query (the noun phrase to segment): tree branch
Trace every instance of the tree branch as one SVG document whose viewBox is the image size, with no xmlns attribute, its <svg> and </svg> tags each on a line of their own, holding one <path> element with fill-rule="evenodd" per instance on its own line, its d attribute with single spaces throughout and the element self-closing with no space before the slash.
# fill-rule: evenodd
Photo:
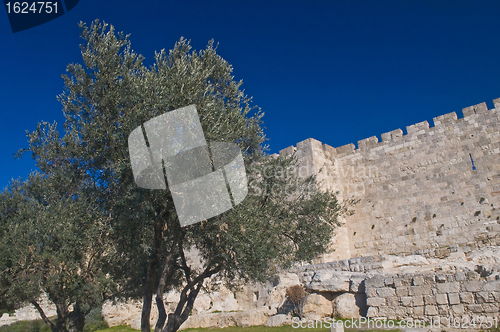
<svg viewBox="0 0 500 332">
<path fill-rule="evenodd" d="M 39 304 L 35 301 L 30 302 L 33 304 L 39 313 L 45 323 L 50 327 L 52 331 L 54 331 L 56 327 L 55 326 L 49 319 L 45 314 L 43 310 Z"/>
</svg>

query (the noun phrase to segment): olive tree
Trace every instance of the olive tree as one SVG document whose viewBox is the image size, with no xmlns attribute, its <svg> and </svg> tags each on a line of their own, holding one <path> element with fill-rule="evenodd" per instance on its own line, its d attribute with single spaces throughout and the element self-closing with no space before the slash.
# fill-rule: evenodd
<svg viewBox="0 0 500 332">
<path fill-rule="evenodd" d="M 264 281 L 281 269 L 289 267 L 295 262 L 310 260 L 327 250 L 339 216 L 347 211 L 346 206 L 338 202 L 334 194 L 318 190 L 314 177 L 301 178 L 297 172 L 281 172 L 298 168 L 295 156 L 267 156 L 262 121 L 263 114 L 241 88 L 243 82 L 234 80 L 231 65 L 220 56 L 212 41 L 200 52 L 192 51 L 189 41 L 181 38 L 169 52 L 162 50 L 155 54 L 153 66 L 144 66 L 143 57 L 132 50 L 129 36 L 115 32 L 112 26 L 96 21 L 89 26 L 80 23 L 84 43 L 81 47 L 83 64 L 70 64 L 63 76 L 66 88 L 60 98 L 65 116 L 65 133 L 61 139 L 72 166 L 89 176 L 96 185 L 81 188 L 93 201 L 109 224 L 112 247 L 106 252 L 111 261 L 109 274 L 118 285 L 116 296 L 141 296 L 143 301 L 141 331 L 149 332 L 153 294 L 160 314 L 154 331 L 175 332 L 187 318 L 202 287 L 208 279 L 220 278 L 230 287 L 249 280 Z M 127 144 L 128 135 L 137 127 L 154 117 L 194 103 L 197 109 L 206 140 L 237 143 L 242 152 L 249 179 L 253 184 L 246 199 L 232 209 L 210 219 L 184 227 L 180 226 L 170 190 L 150 190 L 139 188 L 134 181 Z M 167 314 L 162 294 L 173 288 L 180 290 L 180 299 L 174 311 Z M 188 251 L 198 251 L 201 266 L 192 266 L 186 258 Z M 35 158 L 42 164 L 55 162 L 58 153 Z M 32 142 L 44 142 L 44 132 L 35 132 L 29 137 Z"/>
</svg>

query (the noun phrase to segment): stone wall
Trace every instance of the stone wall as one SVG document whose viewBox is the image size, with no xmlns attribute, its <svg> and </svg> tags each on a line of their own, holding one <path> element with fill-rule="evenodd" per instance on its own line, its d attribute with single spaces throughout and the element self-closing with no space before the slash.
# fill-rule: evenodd
<svg viewBox="0 0 500 332">
<path fill-rule="evenodd" d="M 377 254 L 396 254 L 435 250 L 451 244 L 462 246 L 499 245 L 500 225 L 496 224 L 500 218 L 500 98 L 493 101 L 496 108 L 489 111 L 485 103 L 463 109 L 463 118 L 458 119 L 455 112 L 433 118 L 433 127 L 426 121 L 409 126 L 405 135 L 401 129 L 382 134 L 382 143 L 375 136 L 359 141 L 357 150 L 354 144 L 334 148 L 311 138 L 281 151 L 288 154 L 296 151 L 301 162 L 317 174 L 322 187 L 337 191 L 340 199 L 354 198 L 361 200 L 354 208 L 355 214 L 345 219 L 332 242 L 333 253 L 323 257 L 321 261 L 328 261 Z"/>
<path fill-rule="evenodd" d="M 367 317 L 386 317 L 390 319 L 417 319 L 428 320 L 438 316 L 444 319 L 462 318 L 464 315 L 468 317 L 498 317 L 500 298 L 500 280 L 480 280 L 480 274 L 471 271 L 467 273 L 459 272 L 448 274 L 431 272 L 423 274 L 383 274 L 374 276 L 365 280 L 368 310 Z"/>
</svg>

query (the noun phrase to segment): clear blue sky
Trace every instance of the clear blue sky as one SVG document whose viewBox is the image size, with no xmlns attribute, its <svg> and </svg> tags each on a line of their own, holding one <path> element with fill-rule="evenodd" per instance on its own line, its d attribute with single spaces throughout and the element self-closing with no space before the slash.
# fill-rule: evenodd
<svg viewBox="0 0 500 332">
<path fill-rule="evenodd" d="M 500 97 L 500 1 L 353 1 L 313 0 L 221 1 L 141 1 L 82 0 L 74 9 L 57 19 L 40 26 L 14 34 L 11 30 L 5 10 L 0 9 L 0 159 L 0 184 L 2 188 L 13 178 L 26 177 L 35 165 L 28 155 L 16 161 L 11 154 L 26 146 L 25 130 L 33 130 L 40 121 L 63 121 L 61 106 L 55 97 L 63 91 L 62 75 L 68 63 L 81 61 L 78 21 L 90 22 L 98 18 L 114 25 L 116 30 L 131 34 L 132 48 L 146 57 L 146 65 L 151 64 L 155 50 L 170 49 L 181 36 L 191 39 L 194 49 L 202 49 L 212 37 L 219 44 L 218 53 L 233 65 L 236 79 L 243 79 L 245 91 L 266 114 L 264 120 L 272 153 L 310 137 L 336 147 L 396 129 L 454 111 L 459 113 L 462 108 L 485 101 L 491 109 L 493 99 Z"/>
</svg>

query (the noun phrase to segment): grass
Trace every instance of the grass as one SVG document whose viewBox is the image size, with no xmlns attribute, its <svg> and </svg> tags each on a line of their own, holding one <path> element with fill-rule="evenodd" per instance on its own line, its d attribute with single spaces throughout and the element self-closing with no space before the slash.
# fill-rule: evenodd
<svg viewBox="0 0 500 332">
<path fill-rule="evenodd" d="M 182 330 L 184 332 L 243 332 L 295 332 L 299 331 L 322 332 L 330 331 L 330 329 L 325 327 L 323 328 L 294 328 L 291 326 L 273 327 L 258 326 L 244 327 L 210 328 L 193 328 Z M 41 320 L 36 320 L 34 321 L 27 321 L 17 322 L 10 325 L 0 327 L 0 332 L 51 332 L 50 328 Z M 129 326 L 123 325 L 98 330 L 95 332 L 137 332 L 138 330 L 133 329 Z M 381 331 L 381 329 L 351 328 L 345 328 L 345 331 L 359 331 L 370 332 Z M 396 332 L 401 330 L 395 329 L 390 330 L 384 330 L 384 332 Z"/>
</svg>

